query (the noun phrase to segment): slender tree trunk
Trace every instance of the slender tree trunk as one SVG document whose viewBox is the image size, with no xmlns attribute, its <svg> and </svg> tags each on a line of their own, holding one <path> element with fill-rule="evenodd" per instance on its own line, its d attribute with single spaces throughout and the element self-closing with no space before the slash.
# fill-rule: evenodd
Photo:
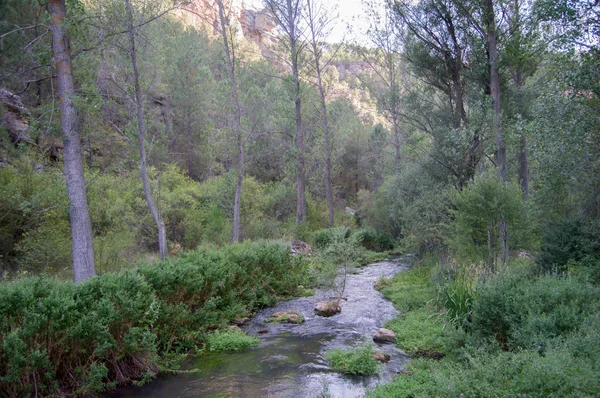
<svg viewBox="0 0 600 398">
<path fill-rule="evenodd" d="M 226 63 L 230 82 L 231 95 L 231 99 L 234 106 L 234 115 L 233 126 L 238 150 L 237 159 L 237 177 L 234 204 L 234 213 L 232 242 L 235 243 L 240 240 L 241 200 L 244 175 L 245 154 L 241 123 L 241 107 L 240 107 L 235 74 L 235 66 L 228 38 L 227 23 L 222 0 L 216 0 L 218 8 L 220 25 L 226 59 Z"/>
<path fill-rule="evenodd" d="M 325 152 L 326 178 L 325 184 L 326 192 L 326 198 L 328 206 L 328 216 L 329 214 L 328 225 L 330 228 L 334 226 L 334 207 L 332 183 L 332 174 L 331 155 L 330 136 L 326 100 L 322 79 L 321 60 L 321 54 L 318 47 L 318 42 L 315 24 L 315 19 L 314 10 L 310 1 L 307 2 L 309 17 L 309 26 L 311 33 L 311 44 L 315 60 L 315 67 L 317 74 L 317 85 L 319 90 L 323 129 L 324 136 Z"/>
<path fill-rule="evenodd" d="M 48 10 L 50 14 L 55 69 L 56 69 L 59 100 L 61 113 L 61 132 L 64 144 L 64 167 L 69 206 L 70 225 L 71 229 L 74 278 L 76 284 L 83 282 L 95 275 L 93 244 L 91 225 L 87 204 L 86 189 L 82 159 L 81 139 L 79 131 L 77 110 L 74 103 L 75 91 L 72 71 L 70 47 L 67 33 L 64 28 L 66 15 L 65 0 L 50 0 L 48 4 Z"/>
<path fill-rule="evenodd" d="M 158 242 L 160 259 L 164 259 L 168 257 L 168 251 L 165 226 L 158 208 L 152 196 L 147 170 L 147 164 L 145 146 L 145 135 L 146 129 L 143 111 L 143 102 L 141 89 L 139 81 L 139 70 L 137 60 L 137 51 L 135 41 L 135 37 L 136 33 L 133 21 L 133 12 L 131 0 L 126 0 L 126 4 L 128 15 L 128 32 L 130 45 L 129 54 L 131 59 L 133 72 L 134 82 L 135 99 L 137 112 L 137 118 L 139 134 L 138 134 L 140 162 L 140 168 L 145 198 L 158 229 Z"/>
<path fill-rule="evenodd" d="M 402 144 L 400 128 L 398 115 L 398 111 L 394 110 L 392 127 L 393 129 L 394 140 L 395 156 L 395 171 L 398 175 L 401 170 L 401 146 Z M 396 106 L 394 103 L 394 109 Z"/>
<path fill-rule="evenodd" d="M 486 23 L 488 48 L 490 65 L 490 86 L 493 108 L 493 123 L 496 134 L 497 160 L 498 173 L 502 182 L 506 182 L 506 174 L 507 162 L 501 111 L 500 95 L 499 72 L 499 60 L 497 44 L 497 37 L 495 17 L 493 0 L 486 0 L 486 13 L 487 19 Z M 503 263 L 507 263 L 509 259 L 509 243 L 508 226 L 506 220 L 501 220 L 499 226 L 501 241 L 501 258 Z"/>
<path fill-rule="evenodd" d="M 519 183 L 522 189 L 525 201 L 529 201 L 529 174 L 526 137 L 523 133 L 520 138 L 519 163 Z"/>
<path fill-rule="evenodd" d="M 292 74 L 294 82 L 295 100 L 295 107 L 296 139 L 297 161 L 297 198 L 296 223 L 300 224 L 306 221 L 305 184 L 305 174 L 304 142 L 302 124 L 302 116 L 301 95 L 298 60 L 299 56 L 296 27 L 295 23 L 291 22 L 289 27 L 290 31 L 289 33 L 291 58 L 292 64 Z M 294 7 L 291 0 L 287 0 L 288 21 L 295 21 L 294 11 Z"/>
</svg>

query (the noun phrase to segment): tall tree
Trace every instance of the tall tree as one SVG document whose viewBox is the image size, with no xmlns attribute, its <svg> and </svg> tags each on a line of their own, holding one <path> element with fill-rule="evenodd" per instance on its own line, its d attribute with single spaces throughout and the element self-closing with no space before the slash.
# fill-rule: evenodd
<svg viewBox="0 0 600 398">
<path fill-rule="evenodd" d="M 501 95 L 500 91 L 499 54 L 499 47 L 498 43 L 499 37 L 498 27 L 494 0 L 453 0 L 470 23 L 470 26 L 485 40 L 488 59 L 490 95 L 492 101 L 493 129 L 494 127 L 496 146 L 496 165 L 498 174 L 502 182 L 507 182 L 507 163 L 504 128 L 502 118 Z M 508 226 L 506 220 L 500 220 L 499 225 L 501 240 L 501 259 L 504 264 L 509 261 L 509 243 Z"/>
<path fill-rule="evenodd" d="M 234 244 L 240 240 L 240 220 L 241 200 L 244 175 L 245 155 L 244 140 L 242 128 L 242 113 L 238 93 L 235 64 L 235 54 L 233 51 L 233 34 L 234 30 L 229 23 L 233 17 L 227 14 L 222 0 L 216 0 L 218 10 L 219 30 L 222 37 L 226 64 L 229 79 L 231 94 L 231 100 L 233 104 L 234 111 L 233 120 L 233 129 L 238 153 L 236 162 L 237 166 L 237 174 L 233 213 L 233 225 L 232 240 Z"/>
<path fill-rule="evenodd" d="M 379 84 L 367 84 L 377 100 L 378 106 L 383 112 L 392 129 L 392 144 L 395 150 L 394 167 L 396 173 L 400 173 L 403 139 L 401 128 L 401 75 L 402 71 L 400 61 L 401 40 L 399 40 L 398 27 L 395 25 L 389 8 L 385 8 L 382 15 L 377 7 L 372 4 L 369 12 L 371 19 L 371 25 L 368 31 L 369 38 L 376 49 L 363 51 L 363 57 L 374 72 Z"/>
<path fill-rule="evenodd" d="M 143 96 L 142 90 L 140 84 L 140 76 L 138 64 L 136 42 L 136 32 L 138 28 L 134 23 L 135 17 L 131 0 L 126 0 L 127 24 L 127 33 L 129 40 L 129 47 L 128 54 L 130 58 L 132 67 L 134 88 L 135 102 L 137 114 L 138 136 L 138 147 L 140 159 L 140 170 L 145 198 L 158 230 L 158 242 L 160 259 L 164 259 L 168 257 L 168 251 L 165 225 L 160 212 L 153 198 L 147 171 L 147 158 L 145 146 L 145 142 L 146 126 L 144 117 Z"/>
<path fill-rule="evenodd" d="M 295 115 L 296 171 L 297 194 L 296 213 L 296 223 L 300 224 L 306 221 L 305 178 L 305 156 L 303 128 L 302 121 L 302 96 L 300 80 L 301 54 L 306 44 L 302 39 L 303 35 L 303 31 L 301 26 L 302 16 L 302 0 L 264 0 L 264 3 L 273 16 L 277 25 L 281 30 L 283 34 L 283 38 L 282 42 L 288 54 L 291 68 L 294 91 Z"/>
<path fill-rule="evenodd" d="M 66 8 L 64 0 L 49 0 L 48 9 L 50 16 L 54 58 L 57 80 L 57 85 L 61 114 L 61 129 L 64 145 L 64 166 L 68 197 L 72 244 L 73 267 L 75 283 L 80 283 L 95 275 L 93 244 L 92 232 L 87 202 L 86 189 L 82 159 L 81 138 L 79 128 L 78 113 L 74 103 L 76 95 L 73 76 L 69 38 L 66 29 Z"/>
<path fill-rule="evenodd" d="M 328 223 L 329 227 L 334 227 L 334 208 L 332 178 L 332 155 L 330 138 L 331 134 L 328 121 L 326 95 L 322 77 L 323 72 L 327 66 L 327 62 L 324 63 L 322 59 L 323 53 L 322 43 L 331 30 L 331 24 L 333 20 L 330 16 L 330 11 L 325 9 L 323 1 L 313 0 L 306 0 L 307 10 L 306 18 L 309 32 L 309 41 L 313 56 L 314 68 L 316 75 L 316 83 L 320 96 L 320 108 L 324 138 L 326 175 L 325 184 L 328 209 Z"/>
</svg>

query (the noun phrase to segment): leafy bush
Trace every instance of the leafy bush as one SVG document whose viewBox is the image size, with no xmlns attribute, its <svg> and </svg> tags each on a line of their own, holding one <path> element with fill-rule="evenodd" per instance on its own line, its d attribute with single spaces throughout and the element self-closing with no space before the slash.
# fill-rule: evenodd
<svg viewBox="0 0 600 398">
<path fill-rule="evenodd" d="M 479 177 L 463 190 L 455 194 L 453 201 L 455 207 L 453 228 L 454 232 L 451 239 L 451 244 L 461 258 L 467 260 L 485 260 L 490 267 L 494 267 L 500 251 L 500 242 L 499 225 L 500 221 L 506 221 L 511 235 L 511 249 L 523 248 L 527 242 L 519 242 L 513 238 L 517 235 L 526 235 L 521 232 L 527 228 L 526 214 L 520 189 L 516 184 L 507 184 L 500 182 L 496 175 Z"/>
<path fill-rule="evenodd" d="M 78 286 L 45 277 L 26 278 L 18 281 L 0 283 L 0 396 L 17 396 L 33 394 L 35 389 L 42 395 L 92 394 L 121 383 L 152 377 L 157 371 L 159 358 L 193 349 L 202 342 L 208 330 L 225 326 L 236 318 L 275 301 L 277 296 L 290 295 L 305 281 L 306 266 L 302 259 L 292 258 L 287 244 L 276 243 L 249 243 L 183 254 L 180 258 L 94 278 Z M 213 346 L 226 347 L 225 340 L 242 341 L 238 336 L 217 336 L 211 338 L 224 337 Z"/>
<path fill-rule="evenodd" d="M 368 250 L 379 252 L 383 251 L 392 250 L 394 247 L 394 243 L 390 235 L 386 233 L 376 231 L 372 229 L 361 229 L 355 233 L 353 237 L 358 243 L 361 246 Z"/>
<path fill-rule="evenodd" d="M 351 229 L 344 227 L 339 227 L 337 228 L 333 228 L 316 231 L 313 238 L 314 245 L 316 249 L 323 249 L 327 248 L 330 244 L 342 242 L 349 239 L 352 234 Z"/>
<path fill-rule="evenodd" d="M 227 331 L 217 331 L 209 335 L 207 341 L 207 345 L 210 351 L 238 351 L 246 349 L 259 344 L 260 340 L 258 337 L 248 335 L 240 331 L 234 331 L 231 330 Z"/>
<path fill-rule="evenodd" d="M 377 360 L 373 358 L 373 350 L 371 344 L 366 344 L 359 347 L 342 351 L 342 350 L 337 349 L 326 352 L 325 357 L 331 364 L 333 368 L 339 372 L 354 375 L 372 375 L 378 373 L 378 364 Z"/>
<path fill-rule="evenodd" d="M 562 338 L 576 331 L 592 316 L 600 309 L 600 294 L 594 287 L 571 278 L 546 275 L 531 279 L 525 277 L 520 273 L 500 275 L 481 288 L 479 297 L 473 306 L 472 331 L 477 336 L 496 339 L 504 349 L 532 348 L 548 345 L 553 339 Z"/>
<path fill-rule="evenodd" d="M 540 252 L 536 258 L 536 262 L 542 272 L 555 271 L 566 271 L 568 264 L 577 264 L 585 267 L 598 268 L 594 274 L 600 273 L 600 234 L 589 225 L 587 225 L 577 218 L 566 218 L 555 222 L 551 223 L 544 228 Z"/>
<path fill-rule="evenodd" d="M 432 251 L 444 250 L 446 246 L 444 239 L 447 229 L 449 210 L 451 206 L 449 185 L 433 178 L 423 164 L 416 163 L 410 165 L 399 175 L 395 175 L 385 180 L 383 184 L 369 201 L 369 207 L 361 206 L 361 215 L 364 220 L 364 224 L 389 235 L 394 239 L 402 239 L 402 244 L 405 250 L 421 254 Z M 367 199 L 363 193 L 363 199 Z"/>
</svg>

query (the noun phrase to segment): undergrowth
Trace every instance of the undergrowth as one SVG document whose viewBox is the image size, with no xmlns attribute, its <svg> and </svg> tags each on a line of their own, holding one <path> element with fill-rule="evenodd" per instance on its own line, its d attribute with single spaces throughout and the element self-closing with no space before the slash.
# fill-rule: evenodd
<svg viewBox="0 0 600 398">
<path fill-rule="evenodd" d="M 437 349 L 446 356 L 435 356 L 436 360 L 420 358 L 414 359 L 407 365 L 407 369 L 391 383 L 379 386 L 367 395 L 370 397 L 597 397 L 600 393 L 600 315 L 600 291 L 586 279 L 560 274 L 536 274 L 530 260 L 525 266 L 520 262 L 496 274 L 479 273 L 463 269 L 454 269 L 448 272 L 448 264 L 429 264 L 401 273 L 381 284 L 383 291 L 403 313 L 386 325 L 397 332 L 397 345 L 409 352 L 428 357 L 427 353 Z"/>
<path fill-rule="evenodd" d="M 325 357 L 331 364 L 334 369 L 339 372 L 352 375 L 372 375 L 378 373 L 378 364 L 377 360 L 373 358 L 373 350 L 371 344 L 366 344 L 358 347 L 345 350 L 336 349 L 326 352 Z"/>
<path fill-rule="evenodd" d="M 212 330 L 222 328 L 262 307 L 276 303 L 277 297 L 294 294 L 298 285 L 307 283 L 308 265 L 302 258 L 291 257 L 288 245 L 276 243 L 245 243 L 216 249 L 186 253 L 179 258 L 93 278 L 80 285 L 40 276 L 0 284 L 0 396 L 55 395 L 90 395 L 124 383 L 147 380 L 158 372 L 158 365 L 170 364 L 171 360 L 202 346 Z M 215 344 L 214 339 L 225 335 L 212 335 L 213 347 L 227 347 L 225 343 Z"/>
</svg>

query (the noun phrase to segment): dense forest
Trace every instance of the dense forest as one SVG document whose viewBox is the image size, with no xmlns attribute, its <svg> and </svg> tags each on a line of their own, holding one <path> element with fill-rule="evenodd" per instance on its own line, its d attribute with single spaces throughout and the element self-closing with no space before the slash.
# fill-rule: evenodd
<svg viewBox="0 0 600 398">
<path fill-rule="evenodd" d="M 395 252 L 417 254 L 413 269 L 383 282 L 379 288 L 404 314 L 388 326 L 398 334 L 407 333 L 399 348 L 444 360 L 417 359 L 399 380 L 373 391 L 373 396 L 593 396 L 600 394 L 600 110 L 600 6 L 596 0 L 365 0 L 363 18 L 369 21 L 368 31 L 351 33 L 343 44 L 327 42 L 330 32 L 341 28 L 334 5 L 322 0 L 264 0 L 259 11 L 234 0 L 7 0 L 0 3 L 0 356 L 0 396 L 90 395 L 124 384 L 146 382 L 159 372 L 173 369 L 189 352 L 199 352 L 211 333 L 283 297 L 295 295 L 297 285 L 321 287 L 350 252 L 359 264 Z M 290 248 L 307 241 L 315 251 L 312 256 L 291 256 Z M 411 337 L 408 328 L 424 332 Z"/>
</svg>

